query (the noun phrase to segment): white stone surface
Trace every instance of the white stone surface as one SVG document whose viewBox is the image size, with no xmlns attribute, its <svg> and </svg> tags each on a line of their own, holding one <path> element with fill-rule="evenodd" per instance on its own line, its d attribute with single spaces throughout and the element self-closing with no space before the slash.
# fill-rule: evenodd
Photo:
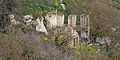
<svg viewBox="0 0 120 60">
<path fill-rule="evenodd" d="M 15 20 L 14 17 L 14 15 L 12 14 L 10 15 L 9 16 L 10 20 L 12 24 L 16 25 L 20 24 L 20 22 Z"/>
<path fill-rule="evenodd" d="M 64 24 L 64 15 L 62 14 L 57 14 L 57 26 L 61 26 L 61 28 Z"/>
<path fill-rule="evenodd" d="M 44 25 L 43 22 L 44 18 L 43 20 L 43 17 L 39 18 L 37 18 L 36 21 L 36 31 L 45 32 L 47 34 L 48 34 L 47 30 Z"/>
<path fill-rule="evenodd" d="M 23 20 L 26 24 L 27 25 L 31 25 L 33 23 L 32 18 L 33 20 L 33 16 L 31 15 L 25 15 L 24 17 L 23 15 Z"/>
<path fill-rule="evenodd" d="M 55 28 L 57 25 L 57 14 L 56 13 L 52 14 L 48 13 L 45 17 L 45 19 L 47 22 L 47 27 L 50 28 Z"/>
<path fill-rule="evenodd" d="M 64 10 L 66 9 L 65 4 L 60 4 Z"/>
<path fill-rule="evenodd" d="M 76 23 L 77 15 L 73 14 L 70 14 L 68 17 L 68 26 L 75 27 L 76 27 Z"/>
</svg>

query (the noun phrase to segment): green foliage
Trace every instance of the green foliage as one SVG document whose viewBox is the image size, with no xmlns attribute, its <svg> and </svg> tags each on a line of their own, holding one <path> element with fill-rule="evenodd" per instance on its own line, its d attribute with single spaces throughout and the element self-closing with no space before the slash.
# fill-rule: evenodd
<svg viewBox="0 0 120 60">
<path fill-rule="evenodd" d="M 52 13 L 57 9 L 60 11 L 63 9 L 61 8 L 59 0 L 50 0 L 46 1 L 42 0 L 24 0 L 20 8 L 19 9 L 20 12 L 21 10 L 22 14 L 33 14 L 35 16 L 40 16 L 44 15 L 48 12 L 51 12 Z"/>
<path fill-rule="evenodd" d="M 107 52 L 108 59 L 111 60 L 116 60 L 118 58 L 116 58 L 114 53 L 112 51 L 108 51 L 110 52 Z"/>
<path fill-rule="evenodd" d="M 88 60 L 92 58 L 91 57 L 95 56 L 93 55 L 101 54 L 102 56 L 103 52 L 106 56 L 107 60 L 119 60 L 119 57 L 115 55 L 120 53 L 117 53 L 113 50 L 106 47 L 105 48 L 101 48 L 101 46 L 97 45 L 93 45 L 91 46 L 87 45 L 85 46 L 77 46 L 73 48 L 73 49 L 75 53 L 79 58 L 80 59 L 84 60 Z M 96 56 L 96 58 L 100 58 L 98 57 Z"/>
<path fill-rule="evenodd" d="M 118 8 L 116 9 L 120 9 L 120 2 L 113 1 L 113 7 Z"/>
<path fill-rule="evenodd" d="M 65 43 L 65 40 L 63 35 L 62 35 L 58 37 L 57 40 L 58 45 L 62 45 L 60 44 Z"/>
<path fill-rule="evenodd" d="M 63 38 L 59 37 L 57 40 L 57 41 L 59 45 L 63 42 Z"/>
<path fill-rule="evenodd" d="M 78 46 L 74 48 L 75 52 L 78 54 L 79 53 L 80 54 L 84 52 L 85 53 L 89 55 L 90 53 L 90 55 L 94 53 L 96 53 L 97 49 L 101 48 L 97 45 L 90 46 L 86 45 L 88 46 Z"/>
<path fill-rule="evenodd" d="M 90 46 L 86 45 L 87 46 L 77 46 L 73 48 L 75 49 L 73 49 L 75 54 L 78 56 L 79 60 L 87 60 L 91 59 L 92 56 L 97 53 L 97 51 L 100 47 L 97 45 Z"/>
<path fill-rule="evenodd" d="M 24 47 L 23 45 L 23 51 L 22 56 L 23 56 L 25 60 L 33 60 L 32 55 L 33 51 L 29 48 L 31 47 L 29 47 L 25 45 Z"/>
<path fill-rule="evenodd" d="M 74 14 L 73 13 L 77 14 L 86 13 L 86 7 L 88 3 L 88 1 L 86 0 L 66 0 L 62 2 L 66 4 L 66 11 L 67 9 L 68 13 L 72 14 L 70 13 Z"/>
<path fill-rule="evenodd" d="M 22 5 L 19 9 L 22 13 L 23 14 L 34 14 L 36 17 L 36 15 L 41 16 L 42 12 L 40 6 L 38 5 L 40 5 L 39 1 L 35 0 L 37 1 L 31 0 L 24 0 Z"/>
<path fill-rule="evenodd" d="M 48 42 L 54 43 L 55 40 L 54 37 L 48 36 L 44 36 L 43 39 Z"/>
<path fill-rule="evenodd" d="M 22 32 L 26 33 L 30 30 L 26 27 L 24 27 L 23 29 L 22 27 Z"/>
<path fill-rule="evenodd" d="M 44 36 L 44 38 L 43 39 L 48 42 L 53 43 L 55 43 L 55 45 L 60 46 L 58 47 L 67 45 L 67 41 L 65 37 L 63 36 L 65 35 L 61 35 L 57 37 L 48 36 Z"/>
</svg>

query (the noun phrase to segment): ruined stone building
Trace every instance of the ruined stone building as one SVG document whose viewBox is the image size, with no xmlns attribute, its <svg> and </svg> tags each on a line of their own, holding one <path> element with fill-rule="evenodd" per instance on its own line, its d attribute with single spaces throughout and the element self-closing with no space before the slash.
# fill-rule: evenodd
<svg viewBox="0 0 120 60">
<path fill-rule="evenodd" d="M 82 14 L 79 16 L 78 16 L 75 14 L 70 14 L 68 17 L 68 24 L 66 24 L 68 25 L 64 24 L 65 17 L 64 14 L 52 13 L 48 13 L 47 15 L 46 13 L 45 19 L 43 17 L 39 18 L 39 16 L 36 20 L 36 25 L 35 23 L 36 27 L 36 31 L 38 31 L 46 33 L 46 35 L 50 33 L 48 32 L 53 32 L 50 34 L 58 35 L 59 33 L 62 34 L 62 32 L 66 34 L 70 37 L 69 41 L 69 45 L 72 46 L 76 46 L 80 44 L 80 42 L 81 38 L 85 38 L 89 40 L 90 30 L 90 22 L 89 15 Z M 32 22 L 32 20 L 29 21 L 29 19 L 26 20 L 27 17 L 28 19 L 30 15 L 31 18 L 30 14 L 29 16 L 24 16 L 23 20 L 30 22 Z M 78 25 L 76 25 L 77 21 L 76 23 L 77 17 L 80 17 L 80 24 Z M 47 20 L 45 21 L 47 22 L 46 26 L 44 25 L 43 20 Z M 77 32 L 80 31 L 80 33 Z M 80 29 L 75 29 L 78 28 Z"/>
<path fill-rule="evenodd" d="M 65 17 L 64 14 L 52 13 L 48 13 L 47 15 L 46 13 L 45 19 L 42 17 L 40 18 L 39 16 L 36 20 L 36 25 L 35 23 L 36 29 L 35 27 L 36 31 L 47 33 L 46 34 L 46 35 L 50 33 L 48 32 L 54 32 L 50 34 L 53 34 L 57 36 L 58 34 L 62 34 L 62 32 L 68 35 L 68 37 L 70 37 L 69 41 L 69 45 L 72 46 L 76 46 L 80 44 L 80 42 L 81 38 L 85 38 L 89 40 L 90 30 L 90 24 L 89 15 L 82 14 L 79 16 L 78 16 L 75 14 L 70 14 L 68 17 L 68 23 L 67 27 L 66 24 L 64 24 Z M 30 15 L 25 15 L 27 16 L 24 16 L 23 20 L 26 22 L 28 23 L 25 25 L 29 25 L 30 22 L 31 24 L 33 17 Z M 80 25 L 76 25 L 77 21 L 76 23 L 77 17 L 80 17 Z M 45 20 L 46 20 L 47 24 L 46 23 L 46 28 L 44 25 L 43 20 Z M 77 32 L 80 31 L 80 33 Z M 80 29 L 75 29 L 78 28 Z"/>
<path fill-rule="evenodd" d="M 70 14 L 68 17 L 68 24 L 65 29 L 63 28 L 65 33 L 69 33 L 68 34 L 72 36 L 70 37 L 72 37 L 70 42 L 68 43 L 72 46 L 74 46 L 79 45 L 80 39 L 81 38 L 85 38 L 89 40 L 90 30 L 90 22 L 89 15 L 81 14 L 80 17 L 80 25 L 76 25 L 76 21 L 78 16 L 75 14 Z M 47 22 L 47 26 L 49 29 L 59 27 L 65 27 L 64 20 L 64 16 L 65 15 L 56 13 L 52 14 L 48 13 L 45 17 L 45 19 Z M 80 28 L 79 32 L 80 30 L 80 34 L 79 35 L 77 31 L 79 31 L 74 28 L 77 28 L 75 27 Z"/>
<path fill-rule="evenodd" d="M 64 33 L 65 34 L 69 37 L 67 38 L 71 38 L 69 40 L 69 45 L 72 46 L 76 46 L 80 44 L 80 40 L 81 38 L 85 38 L 89 40 L 90 30 L 90 24 L 89 15 L 81 14 L 80 17 L 80 25 L 76 25 L 77 22 L 76 21 L 78 16 L 75 14 L 70 14 L 68 17 L 68 23 L 67 27 L 65 23 L 64 25 L 64 18 L 65 20 L 64 14 L 52 13 L 54 14 L 48 13 L 47 15 L 46 13 L 45 20 L 44 18 L 42 17 L 38 17 L 35 22 L 36 22 L 35 26 L 37 27 L 35 28 L 36 30 L 37 31 L 46 33 L 46 35 L 49 34 L 50 30 L 52 30 L 50 31 L 54 33 L 50 33 L 56 35 Z M 34 21 L 32 21 L 33 17 L 30 15 L 26 15 L 25 17 L 24 15 L 23 21 L 27 23 L 25 24 L 28 25 Z M 10 15 L 12 21 L 15 21 L 13 20 L 14 16 L 15 15 Z M 43 21 L 46 20 L 47 23 L 45 28 L 45 26 L 43 22 Z M 80 31 L 80 33 L 77 32 Z M 78 28 L 80 29 L 75 29 Z"/>
</svg>

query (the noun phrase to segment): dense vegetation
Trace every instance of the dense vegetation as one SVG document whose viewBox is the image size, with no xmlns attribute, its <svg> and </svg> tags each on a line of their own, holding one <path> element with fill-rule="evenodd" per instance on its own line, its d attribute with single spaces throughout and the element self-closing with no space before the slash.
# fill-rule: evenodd
<svg viewBox="0 0 120 60">
<path fill-rule="evenodd" d="M 0 9 L 1 10 L 0 13 L 0 60 L 120 60 L 120 37 L 120 33 L 116 33 L 119 32 L 120 32 L 120 28 L 115 32 L 112 31 L 111 28 L 112 27 L 120 26 L 120 0 L 64 0 L 61 2 L 61 0 L 1 0 L 0 3 L 1 6 Z M 32 15 L 36 18 L 38 16 L 46 16 L 44 15 L 48 12 L 52 13 L 56 12 L 57 9 L 57 13 L 63 13 L 65 16 L 65 23 L 67 22 L 67 18 L 69 14 L 75 14 L 79 15 L 83 13 L 85 14 L 89 14 L 90 15 L 91 25 L 91 37 L 94 33 L 95 35 L 97 32 L 99 37 L 108 36 L 112 38 L 114 38 L 114 40 L 112 43 L 111 47 L 105 46 L 106 47 L 102 46 L 96 44 L 92 46 L 86 45 L 82 46 L 70 47 L 67 45 L 60 44 L 66 41 L 68 41 L 69 40 L 64 37 L 58 37 L 57 40 L 58 45 L 56 45 L 55 40 L 56 39 L 52 36 L 46 36 L 42 33 L 39 33 L 32 30 L 30 30 L 24 26 L 20 25 L 21 26 L 15 26 L 11 27 L 8 17 L 9 14 L 11 13 L 16 14 L 19 16 L 29 14 L 34 14 Z M 65 10 L 62 8 L 61 3 L 62 3 L 65 4 L 66 8 Z M 3 28 L 3 27 L 7 27 L 8 28 Z M 5 9 L 1 8 L 1 7 L 5 7 L 3 8 Z M 99 27 L 99 28 L 97 27 L 98 25 Z"/>
</svg>

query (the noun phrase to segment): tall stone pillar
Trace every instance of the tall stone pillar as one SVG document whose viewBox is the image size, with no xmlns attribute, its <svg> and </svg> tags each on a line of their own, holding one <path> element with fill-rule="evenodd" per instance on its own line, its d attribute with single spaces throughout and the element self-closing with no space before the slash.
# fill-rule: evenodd
<svg viewBox="0 0 120 60">
<path fill-rule="evenodd" d="M 89 39 L 90 33 L 90 19 L 89 15 L 87 15 L 81 14 L 80 16 L 80 20 L 81 32 L 81 37 L 86 38 L 89 40 L 90 38 Z"/>
<path fill-rule="evenodd" d="M 73 14 L 70 14 L 68 17 L 68 26 L 72 27 L 76 27 L 76 23 L 77 15 Z"/>
<path fill-rule="evenodd" d="M 82 29 L 84 28 L 84 24 L 85 16 L 86 15 L 82 14 L 80 16 L 80 25 Z"/>
<path fill-rule="evenodd" d="M 60 27 L 64 26 L 64 14 L 57 14 L 57 26 L 62 26 Z"/>
<path fill-rule="evenodd" d="M 52 14 L 48 13 L 45 17 L 45 19 L 47 22 L 47 27 L 50 28 L 55 28 L 57 25 L 57 14 L 56 13 Z"/>
<path fill-rule="evenodd" d="M 89 41 L 90 37 L 89 39 L 90 35 L 90 19 L 89 15 L 86 15 L 85 19 L 86 21 L 86 26 L 87 30 L 86 28 L 87 32 L 87 38 Z"/>
<path fill-rule="evenodd" d="M 82 14 L 80 16 L 80 21 L 81 33 L 81 38 L 85 38 L 86 33 L 85 35 L 84 32 L 85 34 L 84 29 L 84 24 L 85 16 L 86 15 Z"/>
</svg>

